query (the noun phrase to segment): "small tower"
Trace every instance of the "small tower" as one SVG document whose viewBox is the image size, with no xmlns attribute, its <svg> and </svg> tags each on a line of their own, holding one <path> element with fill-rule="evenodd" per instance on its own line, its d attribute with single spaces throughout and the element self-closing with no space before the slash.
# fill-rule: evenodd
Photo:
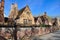
<svg viewBox="0 0 60 40">
<path fill-rule="evenodd" d="M 1 0 L 0 5 L 0 22 L 4 22 L 4 0 Z"/>
<path fill-rule="evenodd" d="M 13 3 L 11 6 L 9 18 L 15 19 L 17 17 L 18 13 L 18 8 L 16 3 Z"/>
</svg>

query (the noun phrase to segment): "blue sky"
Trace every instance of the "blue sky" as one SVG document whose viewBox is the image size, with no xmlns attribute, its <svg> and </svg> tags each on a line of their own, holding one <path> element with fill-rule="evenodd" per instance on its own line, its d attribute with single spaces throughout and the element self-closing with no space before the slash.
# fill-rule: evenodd
<svg viewBox="0 0 60 40">
<path fill-rule="evenodd" d="M 4 12 L 6 17 L 7 15 L 8 17 L 11 6 L 12 3 L 17 3 L 18 7 L 18 11 L 19 10 L 27 5 L 28 5 L 31 11 L 33 16 L 37 16 L 42 14 L 46 11 L 48 16 L 60 16 L 60 0 L 5 0 L 5 7 Z"/>
</svg>

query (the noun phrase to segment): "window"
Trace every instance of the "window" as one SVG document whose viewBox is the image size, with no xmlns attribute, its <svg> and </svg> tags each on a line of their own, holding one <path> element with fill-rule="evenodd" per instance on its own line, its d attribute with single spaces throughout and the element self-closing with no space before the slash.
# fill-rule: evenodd
<svg viewBox="0 0 60 40">
<path fill-rule="evenodd" d="M 26 19 L 24 19 L 24 24 L 27 24 L 28 20 Z"/>
<path fill-rule="evenodd" d="M 31 24 L 32 22 L 32 20 L 24 19 L 24 24 Z"/>
</svg>

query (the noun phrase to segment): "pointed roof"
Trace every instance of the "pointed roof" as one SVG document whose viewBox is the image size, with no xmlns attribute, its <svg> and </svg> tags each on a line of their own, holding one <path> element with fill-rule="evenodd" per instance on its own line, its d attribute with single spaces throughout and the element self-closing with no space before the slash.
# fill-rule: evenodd
<svg viewBox="0 0 60 40">
<path fill-rule="evenodd" d="M 30 8 L 29 7 L 27 4 L 25 7 L 20 10 L 19 10 L 18 14 L 21 15 L 21 14 L 25 9 L 26 7 Z"/>
<path fill-rule="evenodd" d="M 30 8 L 29 7 L 27 4 L 25 7 L 18 11 L 17 19 L 18 17 L 19 19 L 19 17 L 25 9 L 26 7 Z"/>
</svg>

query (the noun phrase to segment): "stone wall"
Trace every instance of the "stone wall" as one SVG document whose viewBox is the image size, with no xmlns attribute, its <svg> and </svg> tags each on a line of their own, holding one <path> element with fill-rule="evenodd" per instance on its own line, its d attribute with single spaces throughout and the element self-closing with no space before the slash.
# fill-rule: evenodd
<svg viewBox="0 0 60 40">
<path fill-rule="evenodd" d="M 27 37 L 38 36 L 50 33 L 55 31 L 58 30 L 58 29 L 54 27 L 55 28 L 51 27 L 36 27 L 32 28 L 18 28 L 17 35 L 18 40 L 19 38 L 22 39 L 25 37 Z"/>
</svg>

